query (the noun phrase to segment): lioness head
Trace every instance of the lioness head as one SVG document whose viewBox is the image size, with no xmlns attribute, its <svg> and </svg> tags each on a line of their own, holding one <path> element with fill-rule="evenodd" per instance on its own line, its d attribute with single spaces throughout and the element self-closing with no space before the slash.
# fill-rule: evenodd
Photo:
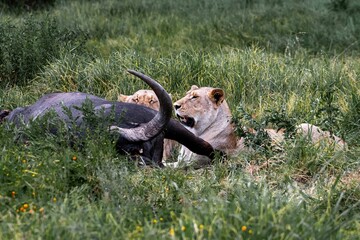
<svg viewBox="0 0 360 240">
<path fill-rule="evenodd" d="M 120 94 L 118 97 L 118 101 L 124 102 L 133 103 L 146 106 L 155 110 L 159 110 L 160 107 L 158 99 L 154 91 L 150 90 L 139 90 L 132 95 L 126 95 Z"/>
<path fill-rule="evenodd" d="M 194 84 L 184 97 L 174 103 L 175 112 L 180 121 L 191 131 L 199 136 L 200 135 L 209 128 L 210 125 L 219 124 L 223 124 L 219 121 L 229 121 L 228 117 L 232 118 L 231 115 L 230 110 L 225 100 L 225 96 L 223 90 L 219 88 L 205 87 L 198 88 Z"/>
</svg>

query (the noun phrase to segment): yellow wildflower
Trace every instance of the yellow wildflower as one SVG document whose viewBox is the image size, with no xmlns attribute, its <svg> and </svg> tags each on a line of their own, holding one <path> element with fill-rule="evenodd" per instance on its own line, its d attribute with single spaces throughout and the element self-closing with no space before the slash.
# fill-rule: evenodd
<svg viewBox="0 0 360 240">
<path fill-rule="evenodd" d="M 181 228 L 182 231 L 185 231 L 186 229 L 185 225 L 184 227 L 183 225 Z"/>
<path fill-rule="evenodd" d="M 42 215 L 44 212 L 44 208 L 42 206 L 39 210 L 39 211 Z"/>
<path fill-rule="evenodd" d="M 175 231 L 173 227 L 171 227 L 169 231 L 170 236 L 173 236 L 171 237 L 175 236 Z"/>
<path fill-rule="evenodd" d="M 246 226 L 242 226 L 241 229 L 244 233 L 247 229 L 247 227 Z"/>
</svg>

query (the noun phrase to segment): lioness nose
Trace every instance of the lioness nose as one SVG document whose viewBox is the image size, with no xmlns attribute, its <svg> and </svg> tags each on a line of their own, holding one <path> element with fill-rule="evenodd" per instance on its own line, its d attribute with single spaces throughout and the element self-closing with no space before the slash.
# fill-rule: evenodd
<svg viewBox="0 0 360 240">
<path fill-rule="evenodd" d="M 179 109 L 181 106 L 182 105 L 174 104 L 174 106 L 175 110 Z"/>
</svg>

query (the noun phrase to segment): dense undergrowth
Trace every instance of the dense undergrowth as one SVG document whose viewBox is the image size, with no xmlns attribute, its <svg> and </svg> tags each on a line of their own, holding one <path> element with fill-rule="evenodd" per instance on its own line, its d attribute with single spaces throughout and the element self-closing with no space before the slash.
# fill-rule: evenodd
<svg viewBox="0 0 360 240">
<path fill-rule="evenodd" d="M 60 91 L 83 91 L 114 100 L 119 93 L 128 94 L 147 86 L 125 73 L 128 68 L 139 70 L 158 80 L 172 95 L 173 100 L 180 99 L 192 85 L 220 87 L 224 89 L 237 125 L 257 128 L 287 126 L 307 122 L 315 124 L 344 138 L 348 144 L 348 151 L 335 151 L 331 146 L 313 145 L 299 137 L 289 136 L 281 152 L 261 145 L 255 150 L 199 170 L 139 168 L 125 157 L 117 155 L 108 134 L 98 132 L 83 142 L 81 149 L 69 143 L 74 136 L 50 118 L 34 123 L 31 128 L 16 129 L 3 124 L 0 129 L 0 239 L 7 239 L 110 239 L 171 239 L 358 239 L 360 230 L 360 176 L 358 136 L 360 132 L 360 41 L 360 5 L 355 0 L 277 1 L 250 0 L 246 1 L 136 1 L 81 1 L 35 1 L 2 1 L 0 5 L 0 109 L 10 109 L 32 103 L 45 93 Z M 62 129 L 56 137 L 45 130 L 55 123 Z M 260 139 L 249 139 L 255 143 Z"/>
</svg>

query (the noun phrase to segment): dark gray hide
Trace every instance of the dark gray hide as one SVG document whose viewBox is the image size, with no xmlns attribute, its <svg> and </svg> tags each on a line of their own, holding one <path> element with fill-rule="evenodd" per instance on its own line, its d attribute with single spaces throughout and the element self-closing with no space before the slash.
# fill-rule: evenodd
<svg viewBox="0 0 360 240">
<path fill-rule="evenodd" d="M 172 111 L 172 105 L 170 97 L 162 87 L 153 80 L 146 76 L 131 70 L 129 72 L 139 77 L 149 84 L 158 96 L 160 103 L 160 108 L 159 112 L 144 106 L 128 103 L 113 101 L 109 101 L 89 94 L 77 92 L 65 93 L 53 93 L 45 95 L 32 105 L 25 107 L 20 107 L 13 110 L 4 118 L 8 122 L 14 122 L 17 126 L 21 122 L 27 124 L 36 119 L 51 111 L 55 112 L 59 118 L 69 124 L 75 118 L 78 126 L 83 123 L 84 114 L 82 111 L 82 106 L 85 102 L 90 100 L 95 112 L 101 112 L 101 116 L 106 117 L 111 114 L 115 114 L 114 122 L 109 123 L 108 129 L 110 128 L 119 135 L 116 146 L 117 151 L 122 154 L 127 153 L 131 155 L 140 155 L 143 160 L 147 163 L 154 163 L 162 167 L 162 161 L 163 143 L 164 137 L 177 141 L 196 153 L 213 159 L 214 153 L 212 146 L 210 144 L 194 135 L 186 129 L 176 120 L 170 118 Z M 71 120 L 64 109 L 71 110 Z"/>
</svg>

